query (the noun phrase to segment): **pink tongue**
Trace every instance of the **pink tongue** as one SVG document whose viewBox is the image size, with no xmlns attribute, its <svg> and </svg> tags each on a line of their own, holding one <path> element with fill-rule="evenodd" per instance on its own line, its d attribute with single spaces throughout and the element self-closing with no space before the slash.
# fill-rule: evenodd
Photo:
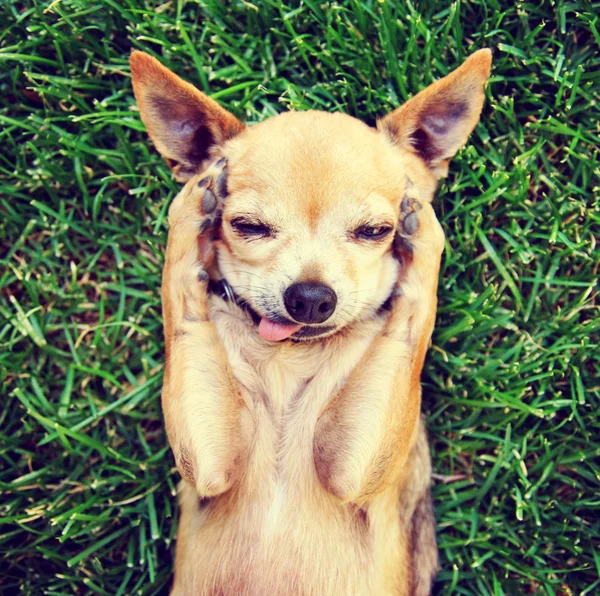
<svg viewBox="0 0 600 596">
<path fill-rule="evenodd" d="M 286 326 L 275 323 L 263 317 L 259 323 L 258 332 L 261 337 L 270 341 L 281 341 L 288 338 L 296 331 L 300 329 L 301 325 Z"/>
</svg>

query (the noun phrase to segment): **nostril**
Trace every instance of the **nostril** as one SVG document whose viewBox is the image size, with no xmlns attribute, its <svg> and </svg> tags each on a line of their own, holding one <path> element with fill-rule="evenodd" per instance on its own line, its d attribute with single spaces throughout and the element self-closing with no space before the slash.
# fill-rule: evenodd
<svg viewBox="0 0 600 596">
<path fill-rule="evenodd" d="M 321 313 L 325 313 L 330 311 L 331 309 L 331 304 L 328 302 L 324 302 L 318 307 L 318 311 Z"/>
</svg>

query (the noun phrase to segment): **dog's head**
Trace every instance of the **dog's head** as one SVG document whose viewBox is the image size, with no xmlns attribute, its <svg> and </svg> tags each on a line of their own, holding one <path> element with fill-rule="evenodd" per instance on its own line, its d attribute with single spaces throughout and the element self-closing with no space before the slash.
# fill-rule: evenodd
<svg viewBox="0 0 600 596">
<path fill-rule="evenodd" d="M 347 115 L 314 111 L 285 113 L 247 127 L 226 110 L 143 52 L 132 53 L 131 64 L 135 95 L 150 136 L 179 181 L 194 186 L 210 162 L 221 155 L 228 159 L 227 197 L 220 232 L 215 242 L 219 271 L 242 300 L 261 316 L 259 331 L 267 339 L 311 339 L 329 336 L 352 322 L 373 316 L 391 295 L 398 276 L 399 263 L 392 247 L 401 203 L 405 197 L 431 202 L 439 178 L 447 174 L 449 160 L 467 139 L 479 119 L 491 62 L 489 49 L 475 52 L 462 66 L 379 121 L 377 130 Z"/>
</svg>

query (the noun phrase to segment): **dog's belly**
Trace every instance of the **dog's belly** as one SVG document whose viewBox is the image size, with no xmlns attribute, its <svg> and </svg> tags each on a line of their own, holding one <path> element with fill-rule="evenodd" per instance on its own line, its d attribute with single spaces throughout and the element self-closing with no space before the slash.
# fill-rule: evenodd
<svg viewBox="0 0 600 596">
<path fill-rule="evenodd" d="M 398 594 L 402 576 L 404 544 L 400 524 L 397 494 L 383 494 L 369 503 L 368 510 L 342 503 L 323 489 L 317 478 L 313 458 L 313 436 L 318 417 L 343 384 L 379 329 L 377 324 L 366 333 L 328 344 L 284 345 L 269 344 L 259 339 L 243 318 L 240 325 L 225 316 L 220 331 L 234 372 L 244 392 L 255 423 L 255 433 L 245 472 L 239 484 L 228 493 L 200 504 L 194 488 L 182 484 L 180 529 L 178 536 L 174 594 L 249 596 L 273 595 L 356 596 Z"/>
<path fill-rule="evenodd" d="M 357 507 L 336 502 L 317 487 L 311 496 L 297 483 L 272 482 L 267 490 L 243 493 L 249 486 L 242 485 L 231 493 L 200 506 L 194 489 L 186 484 L 181 490 L 182 513 L 177 548 L 176 585 L 182 594 L 204 594 L 230 596 L 309 596 L 362 596 L 399 594 L 402 578 L 403 554 L 406 549 L 401 531 L 397 497 L 392 504 L 380 497 L 379 503 L 370 503 L 367 511 Z"/>
</svg>

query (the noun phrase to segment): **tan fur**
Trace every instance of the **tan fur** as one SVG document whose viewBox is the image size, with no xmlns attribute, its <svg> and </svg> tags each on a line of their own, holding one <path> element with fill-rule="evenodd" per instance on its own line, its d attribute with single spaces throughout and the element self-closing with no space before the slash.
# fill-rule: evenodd
<svg viewBox="0 0 600 596">
<path fill-rule="evenodd" d="M 160 151 L 187 182 L 168 212 L 170 229 L 162 291 L 167 353 L 163 402 L 167 432 L 184 482 L 180 488 L 181 513 L 173 595 L 427 595 L 437 567 L 434 521 L 429 498 L 430 468 L 427 440 L 420 418 L 420 376 L 435 320 L 437 283 L 444 236 L 431 206 L 437 180 L 478 121 L 491 54 L 486 50 L 475 53 L 456 71 L 380 121 L 379 132 L 346 115 L 315 112 L 287 113 L 246 128 L 212 101 L 146 55 L 136 52 L 131 56 L 134 87 L 144 122 Z M 274 343 L 262 339 L 247 311 L 208 293 L 202 267 L 228 280 L 238 295 L 262 315 L 285 312 L 281 294 L 294 281 L 322 281 L 335 290 L 339 301 L 334 315 L 321 326 L 327 330 L 318 340 Z M 221 225 L 214 238 L 197 233 L 204 220 L 201 180 L 219 177 L 218 164 L 207 168 L 208 158 L 227 157 L 228 189 Z M 393 234 L 379 242 L 363 242 L 349 233 L 359 225 L 388 223 L 405 236 L 398 250 L 392 249 Z M 272 238 L 247 240 L 237 235 L 230 222 L 242 216 L 265 221 L 278 230 Z M 418 231 L 404 235 L 402 200 L 407 197 L 418 201 Z M 166 104 L 175 106 L 167 119 L 161 107 Z M 389 312 L 379 308 L 394 293 Z"/>
</svg>

